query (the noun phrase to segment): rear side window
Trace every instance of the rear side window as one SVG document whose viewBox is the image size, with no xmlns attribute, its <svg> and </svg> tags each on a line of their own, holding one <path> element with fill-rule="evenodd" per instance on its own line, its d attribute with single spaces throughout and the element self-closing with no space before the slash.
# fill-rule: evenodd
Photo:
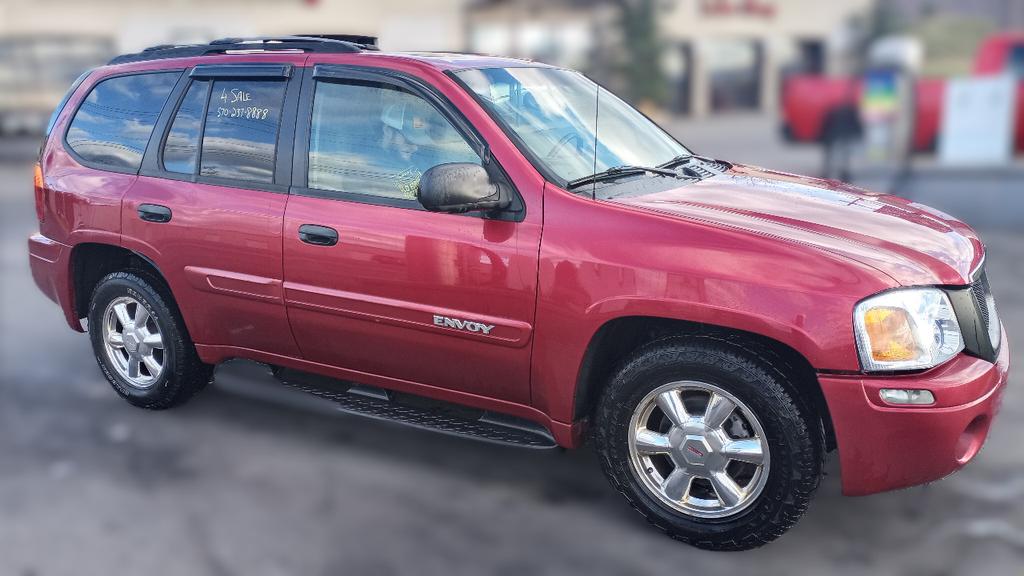
<svg viewBox="0 0 1024 576">
<path fill-rule="evenodd" d="M 163 165 L 167 171 L 185 174 L 194 174 L 198 155 L 198 148 L 204 109 L 206 104 L 208 83 L 200 81 L 191 84 L 174 118 L 163 149 Z"/>
<path fill-rule="evenodd" d="M 284 80 L 232 80 L 214 80 L 211 91 L 202 143 L 200 172 L 202 176 L 232 179 L 261 183 L 273 183 L 277 139 L 286 84 Z"/>
<path fill-rule="evenodd" d="M 176 72 L 163 72 L 114 77 L 102 81 L 94 87 L 76 112 L 66 136 L 68 146 L 84 161 L 117 169 L 138 170 L 151 133 L 166 100 L 180 73 Z"/>
</svg>

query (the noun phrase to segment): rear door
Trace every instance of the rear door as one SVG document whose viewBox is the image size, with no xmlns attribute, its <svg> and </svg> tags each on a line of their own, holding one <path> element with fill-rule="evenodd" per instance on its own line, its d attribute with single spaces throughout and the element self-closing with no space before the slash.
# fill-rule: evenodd
<svg viewBox="0 0 1024 576">
<path fill-rule="evenodd" d="M 283 301 L 281 235 L 290 171 L 290 154 L 298 89 L 289 64 L 200 65 L 185 73 L 151 141 L 139 179 L 124 200 L 122 210 L 124 245 L 152 259 L 168 279 L 194 342 L 230 356 L 235 348 L 296 357 L 299 353 L 290 332 Z"/>
<path fill-rule="evenodd" d="M 528 404 L 530 356 L 540 236 L 540 218 L 527 219 L 520 199 L 517 212 L 502 219 L 426 212 L 414 198 L 420 174 L 436 164 L 451 162 L 483 163 L 484 142 L 441 94 L 410 77 L 362 68 L 317 66 L 304 83 L 297 133 L 293 191 L 286 211 L 283 242 L 285 295 L 293 332 L 305 359 L 350 371 L 353 377 L 399 388 L 412 383 Z M 485 164 L 493 178 L 508 178 L 493 157 Z"/>
</svg>

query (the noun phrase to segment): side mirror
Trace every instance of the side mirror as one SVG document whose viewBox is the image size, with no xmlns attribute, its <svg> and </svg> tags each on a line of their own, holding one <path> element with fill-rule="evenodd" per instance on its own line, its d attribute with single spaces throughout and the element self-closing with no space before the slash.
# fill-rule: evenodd
<svg viewBox="0 0 1024 576">
<path fill-rule="evenodd" d="M 417 191 L 417 200 L 429 211 L 456 213 L 475 211 L 491 211 L 507 208 L 510 204 L 509 195 L 503 186 L 491 182 L 486 169 L 478 164 L 468 163 L 448 163 L 432 167 L 421 176 Z"/>
</svg>

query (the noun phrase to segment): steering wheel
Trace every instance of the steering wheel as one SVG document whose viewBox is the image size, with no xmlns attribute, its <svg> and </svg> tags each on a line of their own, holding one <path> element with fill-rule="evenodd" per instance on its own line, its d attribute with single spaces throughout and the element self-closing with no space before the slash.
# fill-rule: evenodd
<svg viewBox="0 0 1024 576">
<path fill-rule="evenodd" d="M 575 132 L 570 132 L 564 136 L 556 143 L 552 146 L 551 150 L 547 153 L 546 158 L 550 159 L 554 157 L 564 149 L 571 142 L 575 140 L 576 142 L 576 149 L 579 150 L 582 143 L 580 134 Z"/>
</svg>

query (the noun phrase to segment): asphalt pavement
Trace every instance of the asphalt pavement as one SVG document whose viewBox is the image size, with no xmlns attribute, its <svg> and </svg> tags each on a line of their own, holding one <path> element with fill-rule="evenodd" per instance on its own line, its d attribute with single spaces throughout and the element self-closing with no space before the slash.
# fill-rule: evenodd
<svg viewBox="0 0 1024 576">
<path fill-rule="evenodd" d="M 68 330 L 57 307 L 37 291 L 28 273 L 25 239 L 35 229 L 30 164 L 36 140 L 0 141 L 0 574 L 19 576 L 141 574 L 188 576 L 386 574 L 545 574 L 632 575 L 677 573 L 790 575 L 795 574 L 1024 574 L 1024 396 L 1021 370 L 1015 371 L 987 446 L 967 469 L 933 485 L 862 498 L 841 497 L 835 461 L 806 517 L 793 531 L 769 546 L 746 553 L 707 553 L 674 542 L 647 526 L 606 483 L 591 451 L 537 451 L 500 447 L 339 414 L 326 403 L 280 387 L 258 366 L 238 362 L 220 368 L 214 385 L 182 408 L 163 412 L 139 411 L 118 398 L 99 373 L 85 336 Z M 990 247 L 988 271 L 1011 342 L 1024 331 L 1024 211 L 1019 172 L 1001 175 L 923 172 L 915 175 L 901 193 L 964 218 L 979 230 Z M 742 160 L 794 169 L 810 166 L 817 153 L 750 146 Z M 705 127 L 704 151 L 728 150 L 730 142 Z M 1012 363 L 1022 360 L 1017 346 Z"/>
</svg>

